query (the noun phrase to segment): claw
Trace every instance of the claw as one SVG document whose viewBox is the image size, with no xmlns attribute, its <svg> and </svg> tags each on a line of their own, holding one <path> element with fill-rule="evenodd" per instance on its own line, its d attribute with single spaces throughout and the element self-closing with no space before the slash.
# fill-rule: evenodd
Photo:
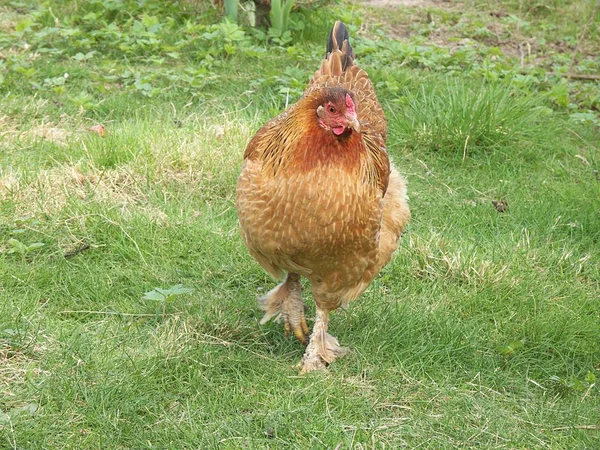
<svg viewBox="0 0 600 450">
<path fill-rule="evenodd" d="M 294 327 L 294 333 L 296 337 L 303 345 L 307 345 L 307 341 L 308 333 L 305 334 L 304 331 L 303 327 L 300 325 Z M 305 321 L 304 317 L 302 320 Z"/>
<path fill-rule="evenodd" d="M 307 345 L 307 340 L 310 334 L 310 332 L 304 315 L 302 315 L 300 322 L 298 325 L 294 326 L 294 333 L 296 337 L 303 345 Z"/>
<path fill-rule="evenodd" d="M 290 334 L 291 326 L 289 322 L 287 321 L 285 321 L 284 326 L 284 333 L 285 337 L 288 337 Z"/>
<path fill-rule="evenodd" d="M 261 325 L 274 318 L 277 321 L 284 320 L 284 333 L 286 337 L 293 333 L 296 338 L 306 346 L 310 333 L 305 316 L 305 305 L 302 300 L 300 280 L 300 275 L 289 273 L 285 281 L 270 291 L 259 300 L 259 305 L 266 313 L 260 321 Z"/>
<path fill-rule="evenodd" d="M 306 321 L 305 317 L 303 316 L 298 324 L 292 324 L 289 320 L 285 320 L 284 327 L 284 334 L 287 338 L 291 333 L 293 331 L 294 336 L 304 345 L 306 346 L 309 335 L 309 330 Z"/>
<path fill-rule="evenodd" d="M 304 316 L 302 316 L 300 324 L 302 329 L 302 331 L 306 338 L 307 337 L 308 337 L 310 333 L 309 328 L 307 324 L 306 320 Z"/>
</svg>

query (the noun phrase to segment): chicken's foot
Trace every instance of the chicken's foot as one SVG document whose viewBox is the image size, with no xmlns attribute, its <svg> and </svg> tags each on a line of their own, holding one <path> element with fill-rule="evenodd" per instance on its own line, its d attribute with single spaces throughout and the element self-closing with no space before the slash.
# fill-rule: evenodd
<svg viewBox="0 0 600 450">
<path fill-rule="evenodd" d="M 329 311 L 317 308 L 316 313 L 316 319 L 310 339 L 309 345 L 307 347 L 301 363 L 301 373 L 306 373 L 315 370 L 320 370 L 324 369 L 335 360 L 339 357 L 344 356 L 349 350 L 340 346 L 338 340 L 327 333 Z"/>
<path fill-rule="evenodd" d="M 289 273 L 284 281 L 259 299 L 259 307 L 266 312 L 260 322 L 261 325 L 267 322 L 274 317 L 276 321 L 284 320 L 284 329 L 287 337 L 292 331 L 296 337 L 301 343 L 306 344 L 309 334 L 309 330 L 305 316 L 305 305 L 302 299 L 300 280 L 300 275 L 293 273 Z"/>
</svg>

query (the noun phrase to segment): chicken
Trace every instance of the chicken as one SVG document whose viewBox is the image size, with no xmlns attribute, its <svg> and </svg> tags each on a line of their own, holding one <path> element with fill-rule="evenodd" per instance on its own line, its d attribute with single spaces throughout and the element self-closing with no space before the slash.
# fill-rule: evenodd
<svg viewBox="0 0 600 450">
<path fill-rule="evenodd" d="M 329 313 L 360 296 L 376 275 L 390 260 L 397 247 L 399 238 L 410 217 L 405 180 L 390 163 L 386 150 L 386 120 L 368 76 L 355 62 L 346 27 L 337 20 L 329 36 L 325 58 L 299 101 L 263 126 L 248 144 L 237 186 L 236 205 L 243 239 L 251 255 L 273 277 L 285 280 L 258 301 L 265 313 L 261 325 L 272 318 L 283 319 L 286 335 L 291 331 L 306 345 L 309 334 L 301 288 L 301 276 L 310 281 L 316 307 L 316 318 L 301 365 L 303 373 L 324 368 L 346 352 L 334 337 L 327 333 Z"/>
</svg>

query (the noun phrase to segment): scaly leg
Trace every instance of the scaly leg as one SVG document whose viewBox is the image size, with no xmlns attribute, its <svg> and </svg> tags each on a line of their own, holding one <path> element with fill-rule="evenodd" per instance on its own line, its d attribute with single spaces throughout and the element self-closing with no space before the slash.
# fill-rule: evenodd
<svg viewBox="0 0 600 450">
<path fill-rule="evenodd" d="M 307 347 L 301 363 L 301 373 L 324 369 L 337 358 L 342 356 L 349 352 L 347 348 L 340 347 L 337 339 L 327 333 L 329 311 L 321 309 L 317 307 L 316 312 L 316 319 L 310 339 L 309 345 Z"/>
<path fill-rule="evenodd" d="M 260 322 L 261 326 L 275 316 L 276 321 L 284 319 L 284 328 L 286 336 L 292 331 L 296 337 L 301 343 L 305 344 L 309 335 L 309 330 L 304 313 L 305 307 L 302 297 L 300 279 L 300 275 L 293 273 L 289 273 L 283 282 L 259 299 L 259 307 L 266 312 Z"/>
</svg>

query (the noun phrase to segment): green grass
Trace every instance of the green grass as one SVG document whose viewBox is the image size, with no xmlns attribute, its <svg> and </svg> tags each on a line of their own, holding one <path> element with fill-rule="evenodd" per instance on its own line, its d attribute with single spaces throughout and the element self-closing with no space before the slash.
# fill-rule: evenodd
<svg viewBox="0 0 600 450">
<path fill-rule="evenodd" d="M 331 332 L 353 351 L 323 372 L 300 376 L 296 370 L 304 349 L 276 324 L 261 325 L 256 298 L 275 284 L 249 256 L 239 236 L 233 199 L 244 147 L 259 125 L 297 97 L 323 49 L 314 43 L 324 17 L 360 18 L 365 13 L 333 5 L 313 16 L 298 11 L 306 26 L 293 32 L 301 42 L 294 47 L 274 45 L 260 58 L 241 50 L 228 55 L 215 51 L 202 88 L 193 88 L 200 76 L 168 82 L 168 76 L 199 70 L 206 58 L 190 55 L 160 64 L 146 60 L 170 50 L 150 48 L 140 60 L 107 47 L 107 56 L 86 62 L 42 52 L 31 61 L 12 25 L 36 12 L 24 6 L 0 6 L 0 42 L 11 42 L 10 70 L 0 91 L 0 449 L 259 448 L 506 448 L 551 449 L 596 448 L 600 439 L 600 302 L 600 132 L 594 109 L 561 106 L 536 83 L 524 85 L 483 75 L 475 67 L 449 71 L 411 63 L 403 67 L 374 64 L 390 56 L 361 36 L 356 48 L 371 49 L 364 66 L 372 75 L 389 120 L 389 152 L 408 180 L 413 217 L 396 256 L 357 303 L 332 315 Z M 216 13 L 201 2 L 180 3 L 168 45 L 182 37 L 190 49 L 199 44 L 182 30 L 192 4 L 201 12 L 198 22 L 208 24 Z M 75 24 L 96 7 L 84 1 L 54 8 L 54 14 Z M 174 296 L 164 303 L 144 298 L 146 292 L 181 284 L 194 292 Z M 124 69 L 157 74 L 149 90 L 121 75 Z M 71 74 L 63 89 L 43 88 L 44 79 Z M 33 63 L 37 73 L 17 78 L 14 64 Z M 267 46 L 249 32 L 236 49 Z M 107 126 L 104 139 L 87 129 L 98 122 Z M 159 4 L 151 2 L 148 14 L 163 18 Z M 573 113 L 591 114 L 596 120 L 574 121 Z M 498 212 L 491 201 L 504 201 L 507 210 Z M 485 16 L 485 4 L 467 13 Z M 60 41 L 55 49 L 76 53 Z M 515 1 L 505 8 L 519 15 Z M 310 318 L 315 313 L 307 288 Z"/>
</svg>

